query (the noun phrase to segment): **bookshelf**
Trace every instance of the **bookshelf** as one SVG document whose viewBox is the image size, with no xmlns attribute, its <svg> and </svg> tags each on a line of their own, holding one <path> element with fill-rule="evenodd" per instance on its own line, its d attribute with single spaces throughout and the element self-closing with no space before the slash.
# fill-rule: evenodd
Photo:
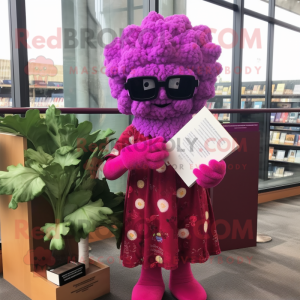
<svg viewBox="0 0 300 300">
<path fill-rule="evenodd" d="M 215 86 L 215 97 L 212 98 L 207 101 L 206 106 L 207 108 L 211 109 L 215 108 L 230 109 L 231 107 L 231 84 L 232 83 L 229 82 L 225 83 L 217 83 Z M 214 115 L 219 122 L 225 124 L 230 122 L 230 114 L 214 114 Z"/>
<path fill-rule="evenodd" d="M 30 87 L 30 107 L 48 107 L 54 104 L 56 107 L 61 108 L 65 107 L 64 101 L 63 90 L 63 83 L 59 82 L 49 82 L 46 84 L 41 85 L 37 84 L 30 84 L 29 89 Z M 12 107 L 11 88 L 11 84 L 4 83 L 0 83 L 0 107 Z"/>
<path fill-rule="evenodd" d="M 270 143 L 269 145 L 274 147 L 274 146 L 278 147 L 282 147 L 295 148 L 295 149 L 299 148 L 300 150 L 300 144 L 299 146 L 295 145 L 291 145 L 279 144 L 274 144 Z"/>
<path fill-rule="evenodd" d="M 268 160 L 271 162 L 282 163 L 291 164 L 300 165 L 300 161 L 299 163 L 295 162 L 284 161 L 278 160 Z"/>
<path fill-rule="evenodd" d="M 284 123 L 280 122 L 274 123 L 276 122 L 270 122 L 270 125 L 279 126 L 287 125 L 288 126 L 295 126 L 300 127 L 300 122 L 298 123 Z"/>
<path fill-rule="evenodd" d="M 286 177 L 285 173 L 289 176 L 299 173 L 300 167 L 300 113 L 275 113 L 270 114 L 269 127 L 270 136 L 269 147 L 268 176 L 277 173 L 276 179 Z M 300 80 L 296 81 L 282 81 L 273 82 L 272 91 L 272 96 L 270 104 L 271 108 L 300 108 Z M 286 136 L 290 141 L 290 145 L 286 145 Z M 277 140 L 279 135 L 279 141 L 274 142 L 274 133 Z"/>
<path fill-rule="evenodd" d="M 300 163 L 287 161 L 291 150 L 293 155 L 300 154 L 300 144 L 294 142 L 290 145 L 274 143 L 269 139 L 271 130 L 279 133 L 279 138 L 282 133 L 289 135 L 300 136 L 300 115 L 297 123 L 297 115 L 292 122 L 287 121 L 289 116 L 285 116 L 286 121 L 271 119 L 271 114 L 259 115 L 260 114 L 246 115 L 241 115 L 237 116 L 238 122 L 259 122 L 261 134 L 260 161 L 259 177 L 261 182 L 259 186 L 259 190 L 278 189 L 278 185 L 284 187 L 293 184 L 299 184 L 300 180 L 299 176 L 300 174 Z M 238 103 L 238 108 L 300 108 L 300 80 L 294 80 L 282 81 L 272 81 L 272 94 L 267 98 L 266 81 L 247 82 L 243 82 L 241 88 L 241 96 Z M 216 95 L 207 102 L 215 103 L 212 108 L 232 108 L 232 98 L 230 86 L 231 82 L 218 82 L 215 86 Z M 283 154 L 286 161 L 282 161 L 274 159 L 269 159 L 270 148 L 272 148 L 275 155 L 279 150 L 282 156 Z M 220 116 L 217 117 L 221 123 L 225 121 L 220 121 Z M 238 102 L 235 101 L 235 108 Z M 272 167 L 272 172 L 269 171 Z"/>
</svg>

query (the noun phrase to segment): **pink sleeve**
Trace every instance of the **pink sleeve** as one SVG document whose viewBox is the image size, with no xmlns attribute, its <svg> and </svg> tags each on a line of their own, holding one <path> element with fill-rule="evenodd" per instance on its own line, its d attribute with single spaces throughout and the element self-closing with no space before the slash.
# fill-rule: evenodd
<svg viewBox="0 0 300 300">
<path fill-rule="evenodd" d="M 105 177 L 109 180 L 115 180 L 122 176 L 127 170 L 122 161 L 120 154 L 121 150 L 127 146 L 133 144 L 135 139 L 134 136 L 135 133 L 133 128 L 130 124 L 126 129 L 121 135 L 119 139 L 117 141 L 110 154 L 106 155 L 104 159 L 106 162 L 103 171 Z"/>
<path fill-rule="evenodd" d="M 114 158 L 120 155 L 121 150 L 127 146 L 133 144 L 134 142 L 134 133 L 135 135 L 134 129 L 132 125 L 129 125 L 121 135 L 117 141 L 111 152 L 107 155 L 105 156 L 104 160 L 107 160 L 111 158 Z"/>
</svg>

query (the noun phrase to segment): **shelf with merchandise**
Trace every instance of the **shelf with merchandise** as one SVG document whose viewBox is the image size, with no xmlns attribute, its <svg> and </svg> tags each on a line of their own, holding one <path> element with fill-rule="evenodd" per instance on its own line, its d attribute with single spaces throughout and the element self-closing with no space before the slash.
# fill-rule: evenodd
<svg viewBox="0 0 300 300">
<path fill-rule="evenodd" d="M 269 160 L 270 149 L 272 146 L 276 157 L 278 151 L 284 152 L 284 157 L 289 157 L 291 151 L 300 155 L 300 143 L 298 146 L 298 138 L 300 135 L 300 113 L 285 113 L 284 108 L 300 108 L 300 80 L 278 80 L 272 82 L 271 86 L 265 81 L 242 82 L 240 99 L 234 99 L 234 107 L 238 104 L 241 109 L 262 108 L 280 108 L 284 112 L 282 117 L 275 120 L 276 113 L 271 117 L 272 114 L 237 114 L 237 119 L 241 122 L 259 122 L 261 137 L 261 152 L 260 160 L 261 166 L 259 174 L 259 190 L 266 192 L 270 190 L 281 188 L 285 188 L 295 184 L 298 178 L 294 178 L 295 174 L 300 177 L 300 163 L 275 160 Z M 286 172 L 286 177 L 282 176 L 274 177 L 270 178 L 268 171 L 268 164 L 272 164 L 272 168 L 279 167 L 281 175 Z M 284 134 L 291 144 L 284 144 L 285 140 L 279 145 L 280 136 L 283 140 Z M 272 142 L 270 131 L 277 132 L 275 142 Z M 295 146 L 291 140 L 294 135 Z M 299 124 L 297 122 L 299 116 Z"/>
<path fill-rule="evenodd" d="M 250 95 L 241 95 L 241 98 L 244 99 L 248 98 L 253 99 L 264 99 L 265 102 L 265 96 L 267 95 L 252 95 L 248 94 Z M 260 101 L 258 100 L 252 100 L 255 101 Z M 244 101 L 246 100 L 241 100 Z"/>
<path fill-rule="evenodd" d="M 276 122 L 271 122 L 270 125 L 280 126 L 284 125 L 291 126 L 295 126 L 300 127 L 300 123 L 288 123 L 278 122 L 274 123 Z"/>
<path fill-rule="evenodd" d="M 210 100 L 214 99 L 215 97 L 216 99 L 221 98 L 219 99 L 227 98 L 231 99 L 231 94 L 228 94 L 224 95 L 216 95 L 212 98 Z"/>
<path fill-rule="evenodd" d="M 286 161 L 282 160 L 278 160 L 274 159 L 270 160 L 269 158 L 269 162 L 274 162 L 278 163 L 276 162 L 281 163 L 285 163 L 289 164 L 300 165 L 300 161 L 299 163 Z"/>
<path fill-rule="evenodd" d="M 61 89 L 62 91 L 63 87 L 64 86 L 57 86 L 41 85 L 29 85 L 29 88 L 32 89 L 55 89 L 53 90 Z M 13 86 L 10 84 L 0 84 L 0 88 L 10 88 Z"/>
<path fill-rule="evenodd" d="M 300 128 L 297 130 L 288 129 L 274 128 L 275 129 L 271 128 L 270 131 L 278 131 L 283 132 L 281 131 L 286 132 L 294 133 L 293 132 L 299 133 L 300 132 Z"/>
<path fill-rule="evenodd" d="M 273 101 L 274 99 L 279 98 L 285 98 L 289 99 L 289 98 L 293 99 L 296 98 L 300 98 L 300 95 L 298 94 L 272 94 L 272 98 L 272 102 L 276 102 L 274 101 Z"/>
<path fill-rule="evenodd" d="M 274 175 L 274 174 L 273 170 L 272 173 L 271 171 L 272 175 L 270 174 L 268 175 L 268 179 L 274 180 L 278 179 L 276 180 L 292 176 L 294 175 L 294 172 L 286 171 L 284 171 L 283 175 Z"/>
<path fill-rule="evenodd" d="M 264 81 L 259 81 L 255 82 L 244 82 L 242 83 L 241 92 L 242 97 L 255 96 L 265 97 L 266 84 L 266 82 Z"/>
<path fill-rule="evenodd" d="M 253 99 L 250 97 L 245 100 L 242 100 L 241 98 L 241 109 L 256 109 L 265 108 L 266 105 L 265 98 L 261 98 Z"/>
<path fill-rule="evenodd" d="M 53 105 L 57 108 L 61 108 L 65 107 L 64 98 L 64 97 L 59 96 L 61 97 L 30 97 L 30 107 L 47 108 Z"/>
<path fill-rule="evenodd" d="M 299 148 L 300 150 L 300 144 L 299 146 L 297 145 L 292 145 L 278 144 L 269 143 L 269 145 L 274 147 L 274 146 L 278 147 L 277 146 L 283 147 L 294 148 Z"/>
<path fill-rule="evenodd" d="M 0 93 L 0 107 L 3 108 L 11 108 L 12 106 L 12 98 L 8 95 L 1 95 Z"/>
<path fill-rule="evenodd" d="M 216 97 L 221 97 L 225 96 L 226 97 L 231 96 L 231 82 L 219 82 L 215 84 L 215 93 Z"/>
</svg>

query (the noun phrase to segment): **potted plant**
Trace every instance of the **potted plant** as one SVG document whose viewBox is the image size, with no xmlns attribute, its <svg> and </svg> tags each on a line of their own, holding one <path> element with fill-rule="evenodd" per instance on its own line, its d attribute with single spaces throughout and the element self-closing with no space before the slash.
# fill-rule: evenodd
<svg viewBox="0 0 300 300">
<path fill-rule="evenodd" d="M 64 115 L 52 105 L 46 112 L 45 118 L 41 118 L 39 110 L 29 110 L 23 119 L 17 115 L 0 118 L 0 132 L 10 133 L 27 138 L 27 149 L 24 154 L 25 158 L 25 165 L 7 166 L 7 172 L 0 172 L 0 194 L 13 195 L 9 205 L 10 209 L 17 209 L 19 203 L 30 201 L 41 195 L 51 204 L 55 218 L 55 223 L 47 223 L 40 229 L 45 233 L 44 240 L 50 242 L 50 250 L 62 250 L 65 246 L 64 236 L 71 234 L 79 244 L 79 255 L 80 261 L 84 261 L 88 269 L 88 235 L 98 227 L 105 226 L 116 236 L 118 248 L 120 246 L 122 227 L 124 200 L 123 193 L 115 194 L 110 192 L 105 179 L 99 180 L 96 176 L 97 171 L 107 151 L 107 145 L 112 141 L 108 138 L 115 133 L 109 129 L 105 131 L 98 130 L 92 133 L 92 124 L 87 121 L 79 123 L 74 114 Z"/>
</svg>

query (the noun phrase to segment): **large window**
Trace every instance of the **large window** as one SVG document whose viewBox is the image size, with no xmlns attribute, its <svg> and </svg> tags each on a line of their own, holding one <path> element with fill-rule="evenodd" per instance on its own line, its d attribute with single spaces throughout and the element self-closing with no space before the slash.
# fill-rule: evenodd
<svg viewBox="0 0 300 300">
<path fill-rule="evenodd" d="M 65 107 L 64 96 L 63 60 L 62 37 L 61 0 L 26 0 L 26 14 L 28 37 L 28 69 L 30 92 L 30 107 L 47 107 L 53 104 L 58 107 Z M 39 11 L 48 13 L 37 13 Z"/>
<path fill-rule="evenodd" d="M 270 182 L 274 186 L 298 183 L 300 175 L 299 161 L 300 151 L 300 118 L 298 113 L 290 113 L 284 112 L 282 113 L 272 113 L 270 119 L 269 163 L 270 177 L 276 179 Z M 300 33 L 277 26 L 275 26 L 274 54 L 273 65 L 273 74 L 272 91 L 271 108 L 300 108 L 300 76 L 299 72 L 300 64 Z M 284 175 L 279 178 L 275 176 L 277 169 Z"/>
<path fill-rule="evenodd" d="M 268 15 L 269 7 L 269 0 L 245 0 L 245 8 L 250 9 L 259 13 L 263 14 Z"/>
<path fill-rule="evenodd" d="M 0 53 L 0 107 L 11 107 L 12 105 L 11 87 L 12 83 L 11 76 L 11 70 L 10 47 L 9 27 L 8 6 L 8 0 L 0 0 L 0 38 L 1 42 Z"/>
<path fill-rule="evenodd" d="M 190 20 L 193 26 L 202 25 L 206 25 L 211 29 L 214 43 L 219 44 L 222 48 L 222 54 L 218 61 L 223 65 L 223 72 L 219 75 L 215 86 L 216 96 L 207 102 L 207 108 L 231 108 L 231 88 L 232 66 L 232 60 L 233 38 L 234 34 L 233 29 L 233 11 L 230 10 L 205 1 L 191 0 L 176 0 L 174 1 L 164 0 L 160 2 L 160 13 L 165 16 L 168 16 L 174 14 L 185 14 Z M 215 117 L 221 122 L 229 122 L 230 118 L 230 114 L 215 114 Z"/>
<path fill-rule="evenodd" d="M 242 71 L 241 104 L 240 108 L 266 108 L 265 101 L 266 85 L 267 49 L 268 23 L 245 15 L 244 20 L 244 32 L 243 55 Z"/>
<path fill-rule="evenodd" d="M 27 29 L 29 33 L 29 42 L 31 47 L 28 51 L 31 106 L 44 107 L 54 104 L 59 107 L 113 108 L 117 108 L 117 100 L 112 97 L 104 67 L 104 47 L 112 41 L 114 37 L 120 36 L 124 28 L 130 24 L 140 25 L 143 18 L 143 1 L 134 0 L 95 0 L 91 1 L 73 0 L 26 0 L 27 20 Z M 94 130 L 110 128 L 116 131 L 116 138 L 120 135 L 130 123 L 130 116 L 120 115 L 85 115 L 79 114 L 78 118 L 81 122 L 87 120 L 93 123 Z M 126 175 L 122 178 L 111 183 L 111 188 L 116 191 L 125 190 L 126 182 Z M 38 11 L 43 12 L 47 11 L 47 14 L 41 13 L 37 15 Z"/>
<path fill-rule="evenodd" d="M 116 37 L 121 35 L 124 28 L 130 24 L 140 25 L 150 9 L 154 9 L 165 17 L 176 14 L 186 14 L 193 25 L 206 25 L 211 28 L 214 43 L 218 44 L 223 48 L 219 61 L 223 67 L 223 71 L 218 77 L 215 86 L 215 97 L 207 102 L 207 108 L 243 109 L 272 108 L 300 108 L 300 78 L 298 70 L 300 69 L 300 0 L 248 0 L 240 1 L 232 0 L 216 1 L 204 0 L 72 0 L 26 0 L 26 8 L 28 51 L 28 71 L 30 88 L 30 106 L 35 107 L 46 107 L 53 104 L 58 107 L 117 108 L 117 100 L 112 97 L 105 71 L 103 49 Z M 236 121 L 259 122 L 261 135 L 260 180 L 259 189 L 272 188 L 299 182 L 300 165 L 300 115 L 296 114 L 268 115 L 253 113 L 251 115 L 222 113 L 214 115 L 222 123 Z M 0 106 L 9 106 L 13 103 L 11 99 L 10 42 L 8 10 L 8 0 L 0 0 L 0 29 L 1 45 L 0 54 Z M 81 115 L 77 117 L 81 121 L 88 120 L 92 122 L 95 130 L 111 128 L 116 131 L 117 138 L 132 121 L 133 116 L 119 115 Z M 124 177 L 113 184 L 113 191 L 124 190 L 126 181 Z M 241 4 L 245 6 L 244 15 L 240 16 Z M 240 31 L 244 34 L 239 38 Z"/>
<path fill-rule="evenodd" d="M 299 27 L 300 25 L 300 1 L 296 0 L 276 0 L 275 18 L 277 19 L 288 23 Z"/>
</svg>

